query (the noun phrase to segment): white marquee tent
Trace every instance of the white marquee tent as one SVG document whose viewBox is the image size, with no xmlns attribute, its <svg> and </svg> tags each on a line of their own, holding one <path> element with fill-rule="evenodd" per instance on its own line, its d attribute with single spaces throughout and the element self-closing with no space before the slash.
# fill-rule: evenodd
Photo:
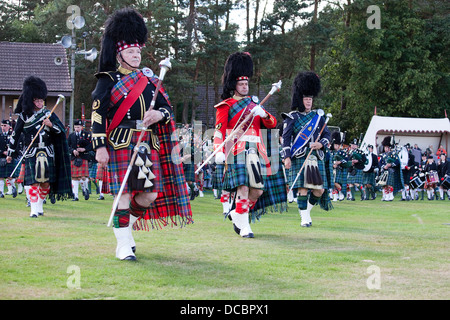
<svg viewBox="0 0 450 320">
<path fill-rule="evenodd" d="M 450 141 L 450 122 L 448 118 L 407 118 L 395 117 L 373 116 L 362 143 L 364 150 L 369 144 L 375 146 L 374 152 L 377 153 L 383 139 L 387 136 L 394 136 L 395 142 L 402 146 L 408 143 L 412 146 L 416 144 L 424 151 L 431 145 L 435 153 L 441 144 L 449 153 Z"/>
</svg>

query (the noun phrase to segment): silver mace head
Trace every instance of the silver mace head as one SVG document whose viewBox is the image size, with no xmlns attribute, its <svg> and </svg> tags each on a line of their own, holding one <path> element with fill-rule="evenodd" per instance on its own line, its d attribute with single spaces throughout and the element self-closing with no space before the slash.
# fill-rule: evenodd
<svg viewBox="0 0 450 320">
<path fill-rule="evenodd" d="M 159 65 L 161 69 L 159 78 L 162 80 L 163 80 L 167 71 L 171 70 L 172 66 L 169 57 L 168 57 L 161 61 Z"/>
<path fill-rule="evenodd" d="M 57 104 L 66 99 L 65 98 L 62 94 L 61 94 L 59 94 L 58 97 Z"/>
<path fill-rule="evenodd" d="M 281 88 L 282 82 L 280 79 L 279 82 L 272 84 L 272 88 L 270 92 L 270 93 L 272 96 L 275 92 L 280 90 Z"/>
</svg>

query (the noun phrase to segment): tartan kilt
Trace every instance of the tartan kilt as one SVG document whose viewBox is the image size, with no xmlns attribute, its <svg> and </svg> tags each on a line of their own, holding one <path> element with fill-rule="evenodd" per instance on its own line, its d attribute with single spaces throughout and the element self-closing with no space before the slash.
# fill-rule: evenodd
<svg viewBox="0 0 450 320">
<path fill-rule="evenodd" d="M 17 183 L 22 183 L 24 181 L 25 171 L 25 164 L 26 163 L 22 162 L 20 172 L 18 178 L 16 180 Z"/>
<path fill-rule="evenodd" d="M 223 189 L 223 185 L 222 181 L 224 170 L 224 164 L 217 164 L 214 171 L 212 175 L 212 188 L 217 190 L 221 190 Z"/>
<path fill-rule="evenodd" d="M 334 182 L 339 184 L 342 188 L 346 188 L 347 182 L 347 169 L 337 169 L 336 167 L 335 173 L 335 177 Z"/>
<path fill-rule="evenodd" d="M 82 165 L 79 167 L 75 166 L 74 164 L 74 160 L 71 160 L 71 173 L 72 179 L 74 178 L 85 177 L 89 177 L 89 169 L 88 160 L 86 160 L 82 159 Z"/>
<path fill-rule="evenodd" d="M 89 177 L 93 179 L 95 179 L 97 174 L 97 163 L 95 162 L 89 162 Z"/>
<path fill-rule="evenodd" d="M 25 158 L 24 162 L 25 166 L 24 181 L 24 185 L 27 186 L 37 183 L 39 183 L 36 179 L 36 159 L 34 156 L 30 158 Z M 55 162 L 53 157 L 47 157 L 48 165 L 48 171 L 47 175 L 49 178 L 47 182 L 52 183 L 56 182 Z"/>
<path fill-rule="evenodd" d="M 264 190 L 263 194 L 259 197 L 253 209 L 250 210 L 250 219 L 254 222 L 256 218 L 259 220 L 260 216 L 266 213 L 269 208 L 271 212 L 276 211 L 281 213 L 287 211 L 287 192 L 285 175 L 284 174 L 281 161 L 280 160 L 279 166 L 279 170 L 275 174 L 263 176 L 264 182 Z"/>
<path fill-rule="evenodd" d="M 365 173 L 363 171 L 363 183 L 364 185 L 369 184 L 373 186 L 375 186 L 376 183 L 375 178 L 375 172 Z"/>
<path fill-rule="evenodd" d="M 94 178 L 98 181 L 99 180 L 103 181 L 102 188 L 101 192 L 109 194 L 110 192 L 110 187 L 109 189 L 110 181 L 109 176 L 108 169 L 102 166 L 99 166 L 98 163 L 96 163 L 97 167 L 96 177 Z"/>
<path fill-rule="evenodd" d="M 11 174 L 15 167 L 17 163 L 17 160 L 14 159 L 11 163 L 6 163 L 6 165 L 4 166 L 0 166 L 0 178 L 6 178 L 10 177 Z M 16 169 L 15 175 L 17 176 L 18 171 Z"/>
<path fill-rule="evenodd" d="M 357 184 L 362 185 L 363 183 L 363 170 L 361 169 L 355 169 L 356 173 L 354 176 L 353 176 L 348 173 L 347 182 L 347 184 Z"/>
<path fill-rule="evenodd" d="M 394 190 L 394 193 L 396 193 L 404 188 L 403 180 L 403 176 L 400 169 L 394 169 L 390 168 L 389 171 L 388 179 L 387 181 L 387 185 L 392 186 Z"/>
<path fill-rule="evenodd" d="M 297 158 L 292 158 L 291 161 L 292 164 L 290 170 L 290 176 L 289 181 L 293 181 L 290 184 L 294 182 L 298 173 L 302 167 L 306 159 L 306 155 L 305 157 Z M 319 172 L 321 176 L 324 183 L 324 187 L 326 187 L 326 181 L 327 179 L 326 174 L 326 170 L 325 166 L 324 161 L 317 158 Z M 304 167 L 293 188 L 304 188 L 304 175 L 305 169 Z M 315 152 L 311 153 L 315 155 Z"/>
<path fill-rule="evenodd" d="M 193 164 L 183 164 L 183 168 L 185 176 L 186 181 L 190 181 L 194 182 L 195 180 L 195 165 Z"/>
<path fill-rule="evenodd" d="M 124 177 L 126 173 L 134 150 L 133 150 L 139 138 L 140 131 L 133 131 L 130 144 L 126 147 L 115 151 L 114 148 L 108 143 L 108 150 L 110 158 L 108 169 L 110 178 L 109 180 L 110 192 L 114 195 L 118 194 Z M 147 143 L 151 148 L 150 161 L 154 164 L 149 168 L 156 177 L 157 178 L 152 179 L 153 186 L 144 190 L 143 192 L 161 192 L 163 191 L 161 179 L 161 175 L 160 160 L 158 151 L 153 148 L 151 135 L 149 131 L 146 131 L 142 140 L 143 143 Z M 129 187 L 127 182 L 124 187 L 124 193 L 130 193 L 137 192 Z"/>
</svg>

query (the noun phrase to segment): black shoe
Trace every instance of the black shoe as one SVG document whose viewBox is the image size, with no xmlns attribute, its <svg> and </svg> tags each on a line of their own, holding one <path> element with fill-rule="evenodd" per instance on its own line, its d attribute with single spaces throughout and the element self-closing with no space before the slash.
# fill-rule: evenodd
<svg viewBox="0 0 450 320">
<path fill-rule="evenodd" d="M 0 198 L 4 198 L 4 194 L 2 193 L 0 193 Z"/>
<path fill-rule="evenodd" d="M 102 195 L 100 195 L 97 200 L 105 200 L 104 196 Z"/>
<path fill-rule="evenodd" d="M 52 204 L 55 204 L 56 202 L 56 197 L 53 193 L 50 197 L 50 200 Z"/>
<path fill-rule="evenodd" d="M 83 193 L 85 200 L 89 200 L 89 191 L 87 190 L 83 190 Z"/>
<path fill-rule="evenodd" d="M 72 201 L 79 201 L 79 199 L 77 198 L 73 198 Z"/>
<path fill-rule="evenodd" d="M 121 260 L 131 261 L 135 261 L 138 259 L 133 255 L 129 255 L 131 256 L 128 256 Z"/>
<path fill-rule="evenodd" d="M 13 186 L 12 189 L 12 194 L 13 198 L 16 198 L 17 196 L 17 190 L 15 186 Z"/>
<path fill-rule="evenodd" d="M 39 212 L 38 215 L 39 216 L 44 216 L 44 213 L 43 212 Z"/>
<path fill-rule="evenodd" d="M 233 222 L 233 228 L 235 232 L 239 235 L 240 235 L 240 230 Z"/>
</svg>

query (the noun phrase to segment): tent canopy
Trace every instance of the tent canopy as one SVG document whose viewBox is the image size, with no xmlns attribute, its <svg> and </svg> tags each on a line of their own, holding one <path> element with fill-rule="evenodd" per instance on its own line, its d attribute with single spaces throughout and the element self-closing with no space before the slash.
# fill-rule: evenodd
<svg viewBox="0 0 450 320">
<path fill-rule="evenodd" d="M 362 148 L 365 149 L 369 144 L 375 146 L 374 152 L 379 153 L 379 148 L 384 137 L 391 136 L 395 137 L 395 142 L 404 145 L 408 143 L 413 147 L 416 143 L 424 152 L 427 147 L 432 146 L 435 153 L 441 144 L 449 152 L 450 138 L 450 122 L 448 118 L 441 118 L 437 119 L 431 118 L 407 118 L 395 117 L 373 116 L 362 143 Z"/>
</svg>

